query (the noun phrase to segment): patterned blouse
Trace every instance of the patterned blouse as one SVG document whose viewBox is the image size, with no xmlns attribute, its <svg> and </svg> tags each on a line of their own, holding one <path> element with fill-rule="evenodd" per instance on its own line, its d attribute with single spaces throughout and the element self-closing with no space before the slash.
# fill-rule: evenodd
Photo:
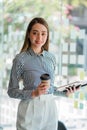
<svg viewBox="0 0 87 130">
<path fill-rule="evenodd" d="M 41 81 L 40 80 L 40 76 L 45 73 L 48 73 L 49 74 L 51 78 L 51 82 L 50 87 L 48 93 L 49 94 L 53 93 L 58 95 L 62 95 L 62 93 L 58 91 L 59 92 L 55 92 L 54 89 L 54 80 L 55 72 L 56 62 L 55 57 L 51 53 L 44 50 L 41 54 L 37 54 L 31 49 L 28 50 L 28 51 L 20 53 L 21 54 L 16 55 L 16 57 L 14 58 L 12 67 L 11 72 L 9 83 L 8 90 L 8 95 L 13 98 L 18 98 L 23 100 L 24 99 L 32 99 L 32 98 L 31 94 L 34 89 L 36 89 L 36 88 Z M 23 89 L 21 89 L 19 83 L 21 81 L 23 81 Z"/>
</svg>

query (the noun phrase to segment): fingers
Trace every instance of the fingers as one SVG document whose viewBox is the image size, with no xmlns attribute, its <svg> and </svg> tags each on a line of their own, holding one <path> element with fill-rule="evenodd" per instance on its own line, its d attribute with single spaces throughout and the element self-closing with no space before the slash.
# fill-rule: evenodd
<svg viewBox="0 0 87 130">
<path fill-rule="evenodd" d="M 50 85 L 50 82 L 41 82 L 37 87 L 35 91 L 36 94 L 34 95 L 39 96 L 43 94 L 46 94 L 48 89 L 49 89 Z"/>
<path fill-rule="evenodd" d="M 40 86 L 50 86 L 50 82 L 41 82 Z"/>
<path fill-rule="evenodd" d="M 67 91 L 68 91 L 72 93 L 72 91 L 73 93 L 76 89 L 74 85 L 69 87 L 68 86 Z"/>
<path fill-rule="evenodd" d="M 73 92 L 74 92 L 80 88 L 80 84 L 79 86 L 76 86 L 74 85 L 70 87 L 70 91 Z"/>
<path fill-rule="evenodd" d="M 68 95 L 68 96 L 73 93 L 80 88 L 78 87 L 77 89 L 75 85 L 72 86 L 70 86 L 66 88 L 66 95 Z"/>
<path fill-rule="evenodd" d="M 45 94 L 47 89 L 44 87 L 40 88 L 37 88 L 38 96 L 43 95 L 41 94 Z"/>
<path fill-rule="evenodd" d="M 41 89 L 48 89 L 50 87 L 50 83 L 44 82 L 42 82 L 38 87 Z"/>
<path fill-rule="evenodd" d="M 36 90 L 38 94 L 38 96 L 43 95 L 41 94 L 46 94 L 48 87 L 49 89 L 48 84 L 41 83 L 36 89 Z"/>
</svg>

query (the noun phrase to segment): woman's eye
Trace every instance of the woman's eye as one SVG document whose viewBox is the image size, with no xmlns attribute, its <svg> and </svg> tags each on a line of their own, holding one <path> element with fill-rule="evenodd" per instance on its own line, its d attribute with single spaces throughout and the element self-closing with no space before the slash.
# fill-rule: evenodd
<svg viewBox="0 0 87 130">
<path fill-rule="evenodd" d="M 42 32 L 42 36 L 47 34 L 43 33 Z"/>
<path fill-rule="evenodd" d="M 34 32 L 32 33 L 35 35 L 38 33 Z"/>
</svg>

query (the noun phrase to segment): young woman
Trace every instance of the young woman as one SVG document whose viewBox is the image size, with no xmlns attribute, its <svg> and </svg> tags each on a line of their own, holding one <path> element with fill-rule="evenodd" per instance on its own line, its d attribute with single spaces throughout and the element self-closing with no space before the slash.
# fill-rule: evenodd
<svg viewBox="0 0 87 130">
<path fill-rule="evenodd" d="M 21 99 L 20 103 L 19 104 L 17 118 L 17 130 L 57 130 L 58 119 L 57 115 L 57 111 L 55 102 L 53 97 L 54 89 L 54 84 L 55 70 L 56 64 L 55 57 L 49 51 L 48 53 L 49 45 L 49 30 L 47 22 L 42 18 L 37 18 L 39 17 L 32 19 L 28 26 L 23 46 L 20 53 L 17 55 L 16 56 L 13 61 L 13 65 L 11 71 L 10 82 L 9 80 L 8 94 L 10 97 L 15 98 Z M 50 82 L 41 82 L 40 77 L 40 76 L 45 73 L 46 73 L 50 75 Z M 24 88 L 22 89 L 20 89 L 19 83 L 22 79 Z M 68 90 L 66 94 L 67 95 L 72 92 L 73 92 L 72 88 L 71 90 Z"/>
</svg>

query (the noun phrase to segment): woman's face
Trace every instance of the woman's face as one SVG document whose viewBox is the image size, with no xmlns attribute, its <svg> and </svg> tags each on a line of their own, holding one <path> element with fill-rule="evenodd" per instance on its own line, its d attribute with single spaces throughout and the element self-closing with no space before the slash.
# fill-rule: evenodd
<svg viewBox="0 0 87 130">
<path fill-rule="evenodd" d="M 46 42 L 48 33 L 47 35 L 47 29 L 44 25 L 37 23 L 34 25 L 33 26 L 30 32 L 29 37 L 31 43 L 31 47 L 34 48 L 41 48 Z"/>
</svg>

